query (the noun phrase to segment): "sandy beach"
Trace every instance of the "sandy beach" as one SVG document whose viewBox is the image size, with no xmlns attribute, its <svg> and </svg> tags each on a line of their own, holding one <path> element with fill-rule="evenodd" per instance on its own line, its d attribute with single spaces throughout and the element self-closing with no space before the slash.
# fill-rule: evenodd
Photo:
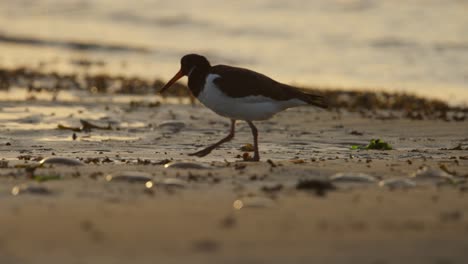
<svg viewBox="0 0 468 264">
<path fill-rule="evenodd" d="M 193 158 L 186 155 L 224 136 L 228 129 L 228 122 L 201 106 L 142 96 L 90 96 L 77 100 L 6 100 L 1 102 L 0 151 L 2 159 L 0 174 L 0 206 L 2 213 L 0 220 L 0 263 L 13 263 L 267 263 L 463 263 L 467 260 L 468 208 L 466 204 L 468 168 L 468 123 L 438 120 L 415 120 L 404 118 L 381 120 L 345 110 L 323 111 L 307 107 L 291 109 L 279 114 L 269 121 L 259 122 L 261 162 L 243 162 L 240 148 L 251 141 L 251 134 L 246 123 L 239 123 L 236 138 L 205 158 Z M 364 146 L 377 137 L 390 144 L 393 150 L 352 150 L 351 146 Z M 92 129 L 87 132 L 73 131 L 62 127 L 80 129 L 80 118 L 105 129 Z M 51 161 L 38 165 L 45 158 Z M 81 163 L 71 167 L 72 162 Z"/>
<path fill-rule="evenodd" d="M 468 1 L 315 0 L 221 1 L 36 0 L 32 1 L 0 1 L 0 264 L 56 264 L 201 263 L 430 264 L 468 264 L 468 38 Z M 259 132 L 260 162 L 252 162 L 252 133 L 247 123 L 238 121 L 235 138 L 201 159 L 188 155 L 227 136 L 231 123 L 200 104 L 189 92 L 186 77 L 162 94 L 156 94 L 179 69 L 182 56 L 192 53 L 204 55 L 212 65 L 223 64 L 252 70 L 326 99 L 328 110 L 300 106 L 280 113 L 267 121 L 255 122 Z M 269 94 L 272 82 L 262 85 L 248 82 L 238 89 L 249 88 L 246 94 L 233 90 L 226 94 L 241 98 L 262 86 L 260 95 Z M 192 60 L 181 72 L 191 75 L 195 68 Z M 289 92 L 277 91 L 274 97 L 283 100 Z M 229 83 L 245 83 L 238 76 Z"/>
</svg>

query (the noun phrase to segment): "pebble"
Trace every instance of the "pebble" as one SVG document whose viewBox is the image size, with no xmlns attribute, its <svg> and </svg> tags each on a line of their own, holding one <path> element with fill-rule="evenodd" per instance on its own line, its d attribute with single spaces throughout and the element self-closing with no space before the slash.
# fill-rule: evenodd
<svg viewBox="0 0 468 264">
<path fill-rule="evenodd" d="M 308 191 L 314 191 L 317 196 L 325 196 L 328 191 L 334 190 L 337 188 L 330 182 L 332 181 L 317 179 L 301 179 L 297 182 L 296 187 L 297 190 Z"/>
<path fill-rule="evenodd" d="M 246 197 L 238 199 L 233 202 L 233 208 L 239 210 L 243 208 L 270 208 L 275 206 L 275 204 L 273 200 L 269 198 L 259 196 L 255 196 L 253 197 Z"/>
<path fill-rule="evenodd" d="M 72 158 L 60 157 L 48 157 L 43 159 L 39 162 L 42 165 L 48 164 L 55 165 L 76 166 L 80 166 L 84 165 L 82 162 L 77 159 Z"/>
<path fill-rule="evenodd" d="M 165 178 L 165 179 L 158 183 L 168 187 L 176 187 L 183 188 L 187 186 L 186 182 L 180 179 L 174 178 Z"/>
<path fill-rule="evenodd" d="M 166 128 L 175 132 L 177 132 L 184 128 L 186 125 L 184 122 L 180 121 L 170 120 L 166 120 L 168 121 L 163 121 L 157 126 L 160 128 Z"/>
<path fill-rule="evenodd" d="M 106 176 L 105 179 L 109 182 L 120 182 L 139 183 L 145 183 L 150 182 L 152 181 L 152 177 L 150 174 L 142 172 L 134 171 L 122 171 L 124 172 L 119 172 L 115 174 L 111 174 Z"/>
<path fill-rule="evenodd" d="M 266 183 L 265 185 L 261 187 L 261 190 L 268 193 L 273 193 L 281 191 L 284 187 L 283 184 L 277 183 Z"/>
<path fill-rule="evenodd" d="M 38 185 L 36 184 L 32 185 L 26 184 L 21 184 L 23 185 L 18 185 L 12 188 L 11 193 L 15 196 L 22 194 L 26 194 L 45 195 L 49 195 L 53 193 L 46 187 L 42 185 Z"/>
<path fill-rule="evenodd" d="M 32 115 L 30 116 L 29 116 L 15 120 L 18 123 L 35 124 L 37 124 L 41 122 L 43 118 L 43 115 Z"/>
</svg>

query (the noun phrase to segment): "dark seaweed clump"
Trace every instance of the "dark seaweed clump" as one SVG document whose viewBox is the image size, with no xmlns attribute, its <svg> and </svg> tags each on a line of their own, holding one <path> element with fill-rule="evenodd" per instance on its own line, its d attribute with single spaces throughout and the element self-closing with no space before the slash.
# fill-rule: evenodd
<svg viewBox="0 0 468 264">
<path fill-rule="evenodd" d="M 13 87 L 24 87 L 33 92 L 38 92 L 45 91 L 57 93 L 61 90 L 86 90 L 92 93 L 138 94 L 148 94 L 161 88 L 165 84 L 162 80 L 157 80 L 153 82 L 144 79 L 133 77 L 129 77 L 118 75 L 98 74 L 94 75 L 88 74 L 60 74 L 56 72 L 47 73 L 22 67 L 14 69 L 4 69 L 0 68 L 0 90 L 7 90 Z M 178 96 L 185 96 L 188 94 L 184 85 L 176 83 L 169 95 Z"/>
<path fill-rule="evenodd" d="M 409 94 L 401 93 L 378 92 L 358 91 L 328 90 L 320 90 L 314 89 L 326 97 L 331 108 L 340 109 L 346 109 L 355 112 L 359 112 L 366 117 L 373 117 L 385 120 L 403 117 L 415 120 L 434 119 L 440 119 L 446 121 L 465 121 L 468 113 L 468 108 L 459 106 L 450 106 L 445 102 L 440 100 L 424 98 Z M 402 115 L 395 114 L 396 111 L 402 112 Z M 383 113 L 378 111 L 386 110 L 387 112 Z"/>
<path fill-rule="evenodd" d="M 404 118 L 415 120 L 437 119 L 447 121 L 465 121 L 468 114 L 468 107 L 456 106 L 450 106 L 446 102 L 439 100 L 422 98 L 417 96 L 403 93 L 378 92 L 323 89 L 312 87 L 302 87 L 309 93 L 315 93 L 322 94 L 326 99 L 330 109 L 338 113 L 342 109 L 359 113 L 364 117 L 385 120 Z M 99 74 L 60 74 L 56 72 L 46 73 L 36 70 L 26 68 L 6 69 L 0 68 L 0 90 L 7 90 L 11 87 L 25 87 L 30 91 L 39 92 L 44 90 L 56 93 L 62 90 L 84 90 L 94 93 L 133 94 L 151 94 L 163 87 L 166 81 L 158 80 L 151 81 L 140 78 L 117 75 Z M 189 97 L 190 93 L 185 85 L 176 82 L 163 96 Z"/>
</svg>

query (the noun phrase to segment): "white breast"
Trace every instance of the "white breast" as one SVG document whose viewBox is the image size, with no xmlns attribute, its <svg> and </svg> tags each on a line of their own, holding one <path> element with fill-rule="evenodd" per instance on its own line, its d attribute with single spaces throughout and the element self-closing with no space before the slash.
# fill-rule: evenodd
<svg viewBox="0 0 468 264">
<path fill-rule="evenodd" d="M 268 119 L 277 113 L 287 108 L 302 105 L 306 105 L 306 103 L 297 99 L 293 99 L 285 101 L 277 101 L 267 97 L 258 95 L 236 98 L 229 97 L 220 90 L 214 82 L 216 78 L 223 78 L 219 75 L 215 74 L 209 74 L 206 79 L 204 87 L 198 96 L 198 98 L 202 104 L 209 108 L 219 115 L 238 120 L 247 120 L 251 121 L 256 120 L 263 120 Z"/>
</svg>

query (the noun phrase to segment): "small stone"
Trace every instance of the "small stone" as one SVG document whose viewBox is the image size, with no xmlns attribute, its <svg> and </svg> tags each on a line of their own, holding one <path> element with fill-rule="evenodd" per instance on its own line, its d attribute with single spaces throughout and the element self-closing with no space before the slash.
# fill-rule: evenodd
<svg viewBox="0 0 468 264">
<path fill-rule="evenodd" d="M 354 130 L 353 130 L 349 133 L 352 135 L 362 136 L 363 134 L 364 133 Z"/>
<path fill-rule="evenodd" d="M 55 165 L 76 166 L 80 166 L 85 165 L 80 161 L 78 160 L 73 158 L 59 157 L 48 157 L 43 159 L 39 162 L 42 165 L 48 164 Z"/>
<path fill-rule="evenodd" d="M 160 123 L 159 123 L 158 127 L 161 128 L 168 129 L 174 132 L 178 132 L 183 129 L 186 125 L 184 122 L 180 121 L 170 120 L 166 120 L 168 121 L 164 121 Z"/>
<path fill-rule="evenodd" d="M 296 189 L 298 190 L 307 191 L 313 191 L 318 196 L 325 196 L 328 191 L 335 190 L 336 188 L 331 182 L 327 180 L 313 179 L 300 179 L 296 185 Z"/>
</svg>

